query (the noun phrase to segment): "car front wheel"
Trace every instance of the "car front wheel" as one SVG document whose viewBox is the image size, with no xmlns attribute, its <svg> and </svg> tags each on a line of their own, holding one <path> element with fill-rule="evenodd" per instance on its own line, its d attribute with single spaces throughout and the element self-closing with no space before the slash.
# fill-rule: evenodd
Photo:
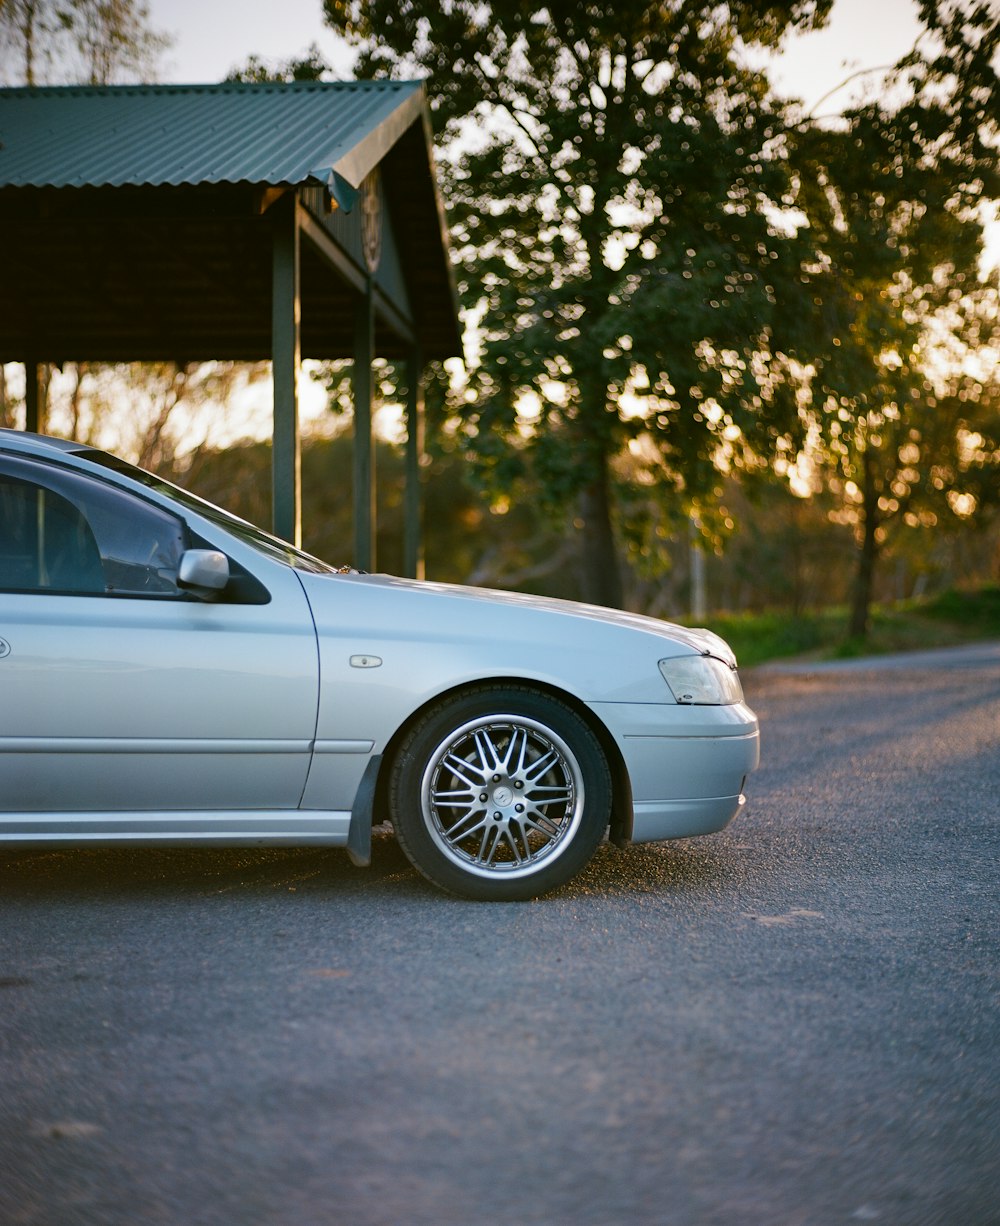
<svg viewBox="0 0 1000 1226">
<path fill-rule="evenodd" d="M 536 897 L 567 881 L 589 861 L 607 828 L 611 809 L 611 781 L 607 763 L 597 738 L 582 717 L 559 699 L 523 687 L 481 687 L 458 694 L 430 710 L 411 728 L 395 758 L 390 784 L 391 815 L 398 841 L 413 864 L 431 881 L 450 892 L 477 899 L 514 900 Z"/>
</svg>

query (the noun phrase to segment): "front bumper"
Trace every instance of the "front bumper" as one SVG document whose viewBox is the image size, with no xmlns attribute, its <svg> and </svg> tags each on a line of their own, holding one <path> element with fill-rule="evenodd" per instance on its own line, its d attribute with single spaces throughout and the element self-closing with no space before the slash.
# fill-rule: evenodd
<svg viewBox="0 0 1000 1226">
<path fill-rule="evenodd" d="M 759 764 L 759 726 L 755 714 L 743 703 L 719 707 L 664 704 L 594 704 L 593 708 L 617 741 L 629 777 L 632 797 L 632 842 L 691 837 L 723 830 L 744 804 L 743 789 L 747 777 Z"/>
</svg>

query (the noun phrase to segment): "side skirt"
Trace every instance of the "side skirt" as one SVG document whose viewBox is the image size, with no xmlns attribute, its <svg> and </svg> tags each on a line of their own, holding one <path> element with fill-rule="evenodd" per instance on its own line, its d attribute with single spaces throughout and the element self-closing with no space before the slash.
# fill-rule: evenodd
<svg viewBox="0 0 1000 1226">
<path fill-rule="evenodd" d="M 117 845 L 153 843 L 160 845 L 239 845 L 254 846 L 309 845 L 348 846 L 353 822 L 351 812 L 326 810 L 171 811 L 46 813 L 29 812 L 0 814 L 0 847 L 19 848 L 112 844 Z M 363 833 L 357 834 L 359 848 L 364 845 Z"/>
</svg>

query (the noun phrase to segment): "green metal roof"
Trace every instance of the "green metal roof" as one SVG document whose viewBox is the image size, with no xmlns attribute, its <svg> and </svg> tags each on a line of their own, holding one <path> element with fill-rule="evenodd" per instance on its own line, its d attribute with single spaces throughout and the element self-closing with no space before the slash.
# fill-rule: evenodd
<svg viewBox="0 0 1000 1226">
<path fill-rule="evenodd" d="M 380 81 L 156 86 L 0 88 L 0 260 L 5 288 L 0 298 L 0 360 L 157 360 L 169 357 L 258 359 L 270 355 L 271 268 L 274 218 L 293 197 L 302 220 L 302 356 L 348 357 L 354 344 L 353 300 L 367 276 L 363 252 L 364 210 L 353 207 L 364 180 L 378 168 L 384 241 L 375 279 L 377 345 L 382 356 L 399 356 L 415 338 L 427 359 L 461 354 L 461 334 L 443 210 L 435 179 L 428 104 L 421 83 Z"/>
<path fill-rule="evenodd" d="M 420 82 L 362 82 L 34 88 L 0 88 L 0 187 L 55 187 L 166 186 L 235 184 L 288 185 L 321 184 L 343 208 L 351 208 L 353 192 L 401 135 L 426 112 L 425 97 Z"/>
</svg>

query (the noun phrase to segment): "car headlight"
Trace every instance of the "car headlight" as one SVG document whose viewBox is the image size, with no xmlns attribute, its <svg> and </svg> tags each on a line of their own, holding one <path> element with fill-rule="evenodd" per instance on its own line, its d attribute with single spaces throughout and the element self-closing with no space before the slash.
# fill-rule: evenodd
<svg viewBox="0 0 1000 1226">
<path fill-rule="evenodd" d="M 710 656 L 682 656 L 658 661 L 659 669 L 677 704 L 706 705 L 729 705 L 743 701 L 743 692 L 737 672 L 722 661 Z"/>
</svg>

